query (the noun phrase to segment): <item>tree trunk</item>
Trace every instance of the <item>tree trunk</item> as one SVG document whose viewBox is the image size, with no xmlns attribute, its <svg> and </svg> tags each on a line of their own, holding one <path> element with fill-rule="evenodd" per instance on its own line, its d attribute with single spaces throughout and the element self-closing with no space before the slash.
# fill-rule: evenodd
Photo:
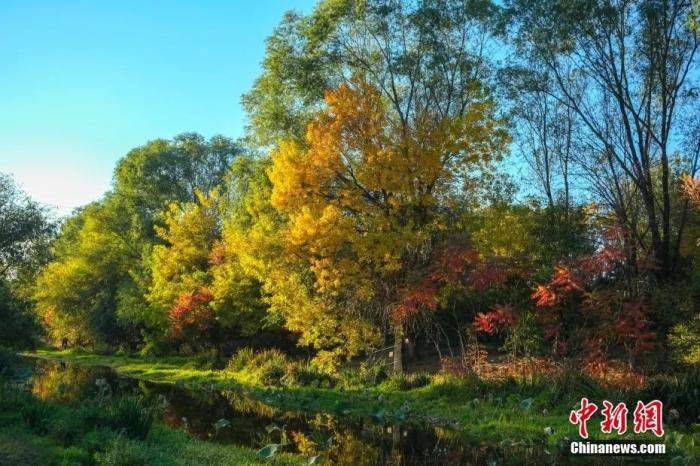
<svg viewBox="0 0 700 466">
<path fill-rule="evenodd" d="M 394 332 L 394 339 L 393 362 L 393 369 L 394 373 L 399 374 L 403 374 L 403 360 L 402 356 L 403 342 L 403 330 L 401 325 L 396 325 Z"/>
</svg>

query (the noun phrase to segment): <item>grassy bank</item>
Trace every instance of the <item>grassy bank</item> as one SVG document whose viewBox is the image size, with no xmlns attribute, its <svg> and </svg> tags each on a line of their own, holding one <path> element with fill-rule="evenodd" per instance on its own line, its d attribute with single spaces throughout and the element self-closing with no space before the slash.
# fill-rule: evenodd
<svg viewBox="0 0 700 466">
<path fill-rule="evenodd" d="M 576 374 L 526 380 L 487 381 L 476 378 L 434 380 L 421 387 L 411 388 L 391 380 L 374 386 L 354 389 L 337 388 L 263 386 L 231 376 L 230 372 L 199 368 L 191 359 L 180 357 L 144 359 L 66 351 L 41 350 L 30 355 L 41 358 L 60 359 L 79 364 L 109 366 L 121 374 L 154 382 L 176 384 L 194 388 L 214 388 L 237 391 L 267 404 L 281 408 L 333 413 L 339 416 L 361 415 L 374 417 L 379 420 L 418 422 L 454 428 L 460 434 L 488 442 L 536 443 L 560 446 L 568 439 L 578 439 L 577 428 L 568 422 L 568 414 L 582 395 L 599 402 L 604 399 L 627 402 L 631 407 L 642 394 L 630 392 L 619 393 L 603 389 L 592 380 Z M 687 427 L 668 426 L 665 440 L 672 449 L 685 455 L 695 455 L 697 440 Z M 596 424 L 591 430 L 591 439 L 615 438 L 638 442 L 645 440 L 657 442 L 656 437 L 629 433 L 624 437 L 601 434 Z"/>
<path fill-rule="evenodd" d="M 303 458 L 287 454 L 281 454 L 271 460 L 264 460 L 257 457 L 255 450 L 193 439 L 185 431 L 173 429 L 154 421 L 153 413 L 137 399 L 131 398 L 98 401 L 90 400 L 77 405 L 70 406 L 37 399 L 29 393 L 7 385 L 0 379 L 0 464 L 17 466 L 48 465 L 222 465 L 302 464 Z"/>
</svg>

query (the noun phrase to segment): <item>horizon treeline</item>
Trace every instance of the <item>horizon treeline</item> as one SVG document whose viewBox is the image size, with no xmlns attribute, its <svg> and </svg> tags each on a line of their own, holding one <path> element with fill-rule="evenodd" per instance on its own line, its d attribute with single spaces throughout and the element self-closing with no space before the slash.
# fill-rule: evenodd
<svg viewBox="0 0 700 466">
<path fill-rule="evenodd" d="M 478 343 L 496 344 L 513 357 L 553 356 L 578 359 L 589 371 L 602 372 L 613 358 L 637 368 L 667 362 L 700 364 L 700 267 L 697 243 L 700 232 L 700 182 L 696 178 L 700 148 L 700 95 L 697 89 L 700 3 L 676 0 L 513 0 L 502 3 L 477 0 L 323 0 L 309 16 L 289 12 L 269 37 L 261 74 L 241 100 L 250 119 L 244 139 L 184 133 L 170 140 L 156 139 L 134 149 L 116 164 L 111 190 L 99 200 L 77 210 L 58 225 L 6 177 L 0 179 L 0 264 L 2 272 L 0 319 L 10 323 L 0 334 L 0 344 L 25 345 L 38 340 L 149 355 L 216 352 L 228 355 L 238 346 L 262 345 L 306 347 L 318 368 L 331 372 L 350 359 L 392 345 L 395 371 L 402 371 L 402 342 L 409 340 L 434 347 L 448 364 L 467 366 L 479 357 Z"/>
</svg>

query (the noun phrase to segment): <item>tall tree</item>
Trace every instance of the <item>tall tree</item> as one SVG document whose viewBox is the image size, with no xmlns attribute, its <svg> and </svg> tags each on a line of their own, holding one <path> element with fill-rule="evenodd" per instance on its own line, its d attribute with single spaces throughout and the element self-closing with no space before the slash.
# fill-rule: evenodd
<svg viewBox="0 0 700 466">
<path fill-rule="evenodd" d="M 49 244 L 54 235 L 55 225 L 50 219 L 47 210 L 32 200 L 20 190 L 10 176 L 0 174 L 0 322 L 0 346 L 9 346 L 24 347 L 34 345 L 40 329 L 30 310 L 31 306 L 30 294 L 36 275 L 49 258 Z"/>
<path fill-rule="evenodd" d="M 150 283 L 151 249 L 164 240 L 157 235 L 155 226 L 162 226 L 165 208 L 172 202 L 196 202 L 198 190 L 209 190 L 220 184 L 230 163 L 240 150 L 234 142 L 218 135 L 207 141 L 195 133 L 186 133 L 169 140 L 155 140 L 131 151 L 118 163 L 114 176 L 113 190 L 101 200 L 81 210 L 65 223 L 55 248 L 55 257 L 38 280 L 41 286 L 36 293 L 39 312 L 51 322 L 53 338 L 62 338 L 66 332 L 76 341 L 138 344 L 143 329 L 148 333 L 162 334 L 162 318 L 145 298 Z"/>
<path fill-rule="evenodd" d="M 402 371 L 400 353 L 405 323 L 416 311 L 436 309 L 436 286 L 421 275 L 435 255 L 437 247 L 442 246 L 450 223 L 449 206 L 455 202 L 460 177 L 500 157 L 507 138 L 486 104 L 471 105 L 459 116 L 436 115 L 427 108 L 411 118 L 412 124 L 407 127 L 404 118 L 388 110 L 391 105 L 376 87 L 358 78 L 327 94 L 325 107 L 308 127 L 307 140 L 308 149 L 293 140 L 283 143 L 273 154 L 273 164 L 269 173 L 273 188 L 271 194 L 272 205 L 287 215 L 289 221 L 283 235 L 286 254 L 306 264 L 313 275 L 313 293 L 322 312 L 357 315 L 380 327 L 389 328 L 395 339 L 395 371 Z"/>
<path fill-rule="evenodd" d="M 648 251 L 658 264 L 658 277 L 665 281 L 675 273 L 677 262 L 677 245 L 682 239 L 684 215 L 675 218 L 672 206 L 673 174 L 671 157 L 678 146 L 680 115 L 695 112 L 698 107 L 691 80 L 697 62 L 698 36 L 688 27 L 694 13 L 688 0 L 617 0 L 613 1 L 583 0 L 554 0 L 541 2 L 515 0 L 508 4 L 517 46 L 521 54 L 527 56 L 538 69 L 544 69 L 556 87 L 550 94 L 575 114 L 584 130 L 577 136 L 588 149 L 579 154 L 580 166 L 585 170 L 596 194 L 616 215 L 620 224 L 634 237 L 637 247 Z M 681 154 L 686 170 L 695 169 L 687 154 Z M 641 202 L 641 218 L 637 218 L 635 206 L 637 196 Z"/>
<path fill-rule="evenodd" d="M 441 0 L 433 2 L 398 0 L 323 0 L 308 17 L 290 12 L 268 40 L 262 74 L 242 100 L 250 118 L 250 138 L 259 145 L 269 145 L 292 135 L 302 142 L 307 125 L 314 114 L 323 104 L 325 91 L 349 82 L 355 75 L 360 75 L 379 90 L 391 104 L 389 108 L 406 127 L 426 108 L 437 118 L 463 115 L 472 103 L 482 100 L 488 95 L 491 67 L 487 58 L 492 46 L 491 24 L 496 8 L 490 1 Z"/>
</svg>

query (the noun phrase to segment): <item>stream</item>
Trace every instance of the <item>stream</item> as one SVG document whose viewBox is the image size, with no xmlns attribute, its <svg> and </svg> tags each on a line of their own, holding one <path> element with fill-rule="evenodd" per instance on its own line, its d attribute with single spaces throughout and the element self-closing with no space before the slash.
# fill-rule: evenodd
<svg viewBox="0 0 700 466">
<path fill-rule="evenodd" d="M 94 398 L 106 382 L 113 396 L 131 394 L 141 396 L 162 406 L 161 421 L 173 428 L 185 429 L 191 436 L 204 440 L 259 449 L 269 444 L 287 443 L 282 450 L 301 454 L 309 458 L 316 455 L 308 446 L 315 444 L 321 451 L 317 464 L 357 466 L 387 465 L 468 465 L 491 466 L 522 465 L 630 465 L 642 463 L 640 456 L 624 459 L 608 457 L 572 457 L 565 451 L 547 449 L 542 445 L 528 446 L 494 445 L 467 438 L 458 432 L 447 428 L 385 422 L 373 418 L 291 411 L 274 407 L 232 391 L 206 390 L 190 390 L 180 386 L 153 383 L 122 376 L 107 367 L 84 366 L 44 359 L 24 358 L 22 364 L 30 368 L 32 373 L 28 386 L 35 397 L 66 403 L 74 403 Z M 669 458 L 661 457 L 643 464 L 669 464 Z"/>
</svg>

